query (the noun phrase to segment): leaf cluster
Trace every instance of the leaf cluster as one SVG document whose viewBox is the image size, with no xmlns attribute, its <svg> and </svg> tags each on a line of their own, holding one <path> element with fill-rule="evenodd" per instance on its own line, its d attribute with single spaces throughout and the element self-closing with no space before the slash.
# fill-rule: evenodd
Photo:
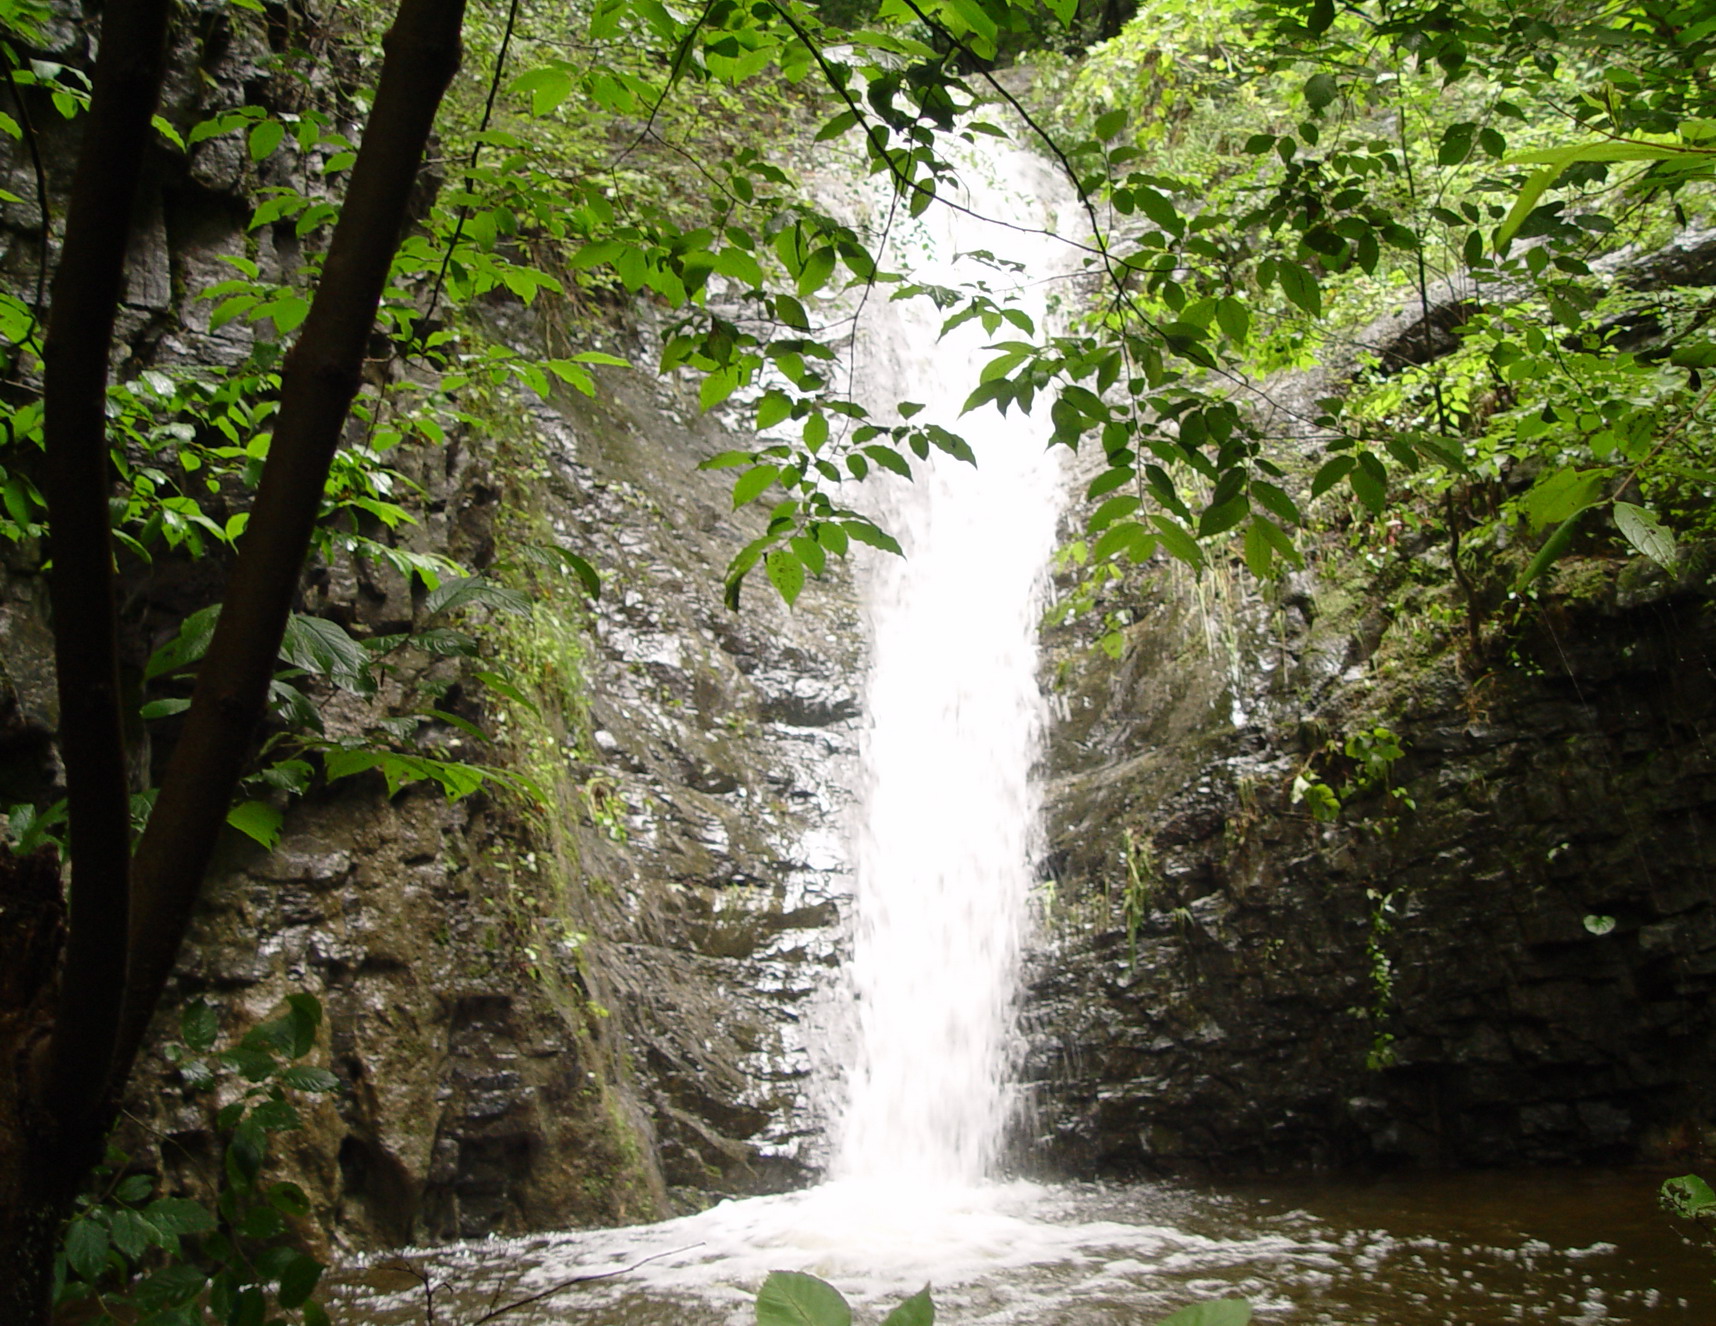
<svg viewBox="0 0 1716 1326">
<path fill-rule="evenodd" d="M 181 1013 L 179 1042 L 168 1049 L 186 1088 L 230 1098 L 214 1115 L 222 1146 L 219 1174 L 211 1177 L 212 1199 L 158 1193 L 158 1177 L 132 1167 L 127 1156 L 113 1148 L 96 1174 L 96 1189 L 80 1197 L 55 1262 L 56 1304 L 87 1303 L 94 1315 L 87 1320 L 148 1326 L 245 1326 L 328 1326 L 330 1318 L 313 1296 L 325 1267 L 298 1247 L 292 1224 L 310 1216 L 310 1200 L 298 1185 L 265 1177 L 269 1137 L 302 1127 L 294 1095 L 334 1092 L 340 1084 L 331 1072 L 301 1062 L 315 1049 L 323 1013 L 318 999 L 295 993 L 279 1016 L 255 1026 L 235 1043 L 218 1050 L 219 1014 L 199 998 Z"/>
</svg>

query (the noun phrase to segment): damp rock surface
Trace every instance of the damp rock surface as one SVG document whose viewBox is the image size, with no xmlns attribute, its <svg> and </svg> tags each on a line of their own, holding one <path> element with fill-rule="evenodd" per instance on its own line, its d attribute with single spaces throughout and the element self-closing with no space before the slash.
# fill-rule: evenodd
<svg viewBox="0 0 1716 1326">
<path fill-rule="evenodd" d="M 1716 700 L 1709 590 L 1695 578 L 1632 597 L 1637 559 L 1582 566 L 1583 596 L 1557 598 L 1515 633 L 1508 654 L 1475 675 L 1449 649 L 1414 646 L 1407 621 L 1370 620 L 1375 608 L 1305 576 L 1268 606 L 1243 593 L 1215 614 L 1162 581 L 1113 660 L 1068 629 L 1058 639 L 1063 715 L 1051 748 L 1049 870 L 1057 884 L 1026 1007 L 1034 1104 L 1031 1163 L 1053 1172 L 1103 1174 L 1687 1160 L 1711 1139 L 1716 963 Z M 1343 742 L 1382 724 L 1405 752 L 1325 823 L 1293 791 L 1300 775 L 1345 787 L 1355 774 Z"/>
</svg>

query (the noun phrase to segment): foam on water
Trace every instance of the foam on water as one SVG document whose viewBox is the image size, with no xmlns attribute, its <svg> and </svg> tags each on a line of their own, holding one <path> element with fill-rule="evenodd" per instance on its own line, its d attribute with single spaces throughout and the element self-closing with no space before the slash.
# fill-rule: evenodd
<svg viewBox="0 0 1716 1326">
<path fill-rule="evenodd" d="M 1236 1294 L 1249 1298 L 1261 1322 L 1292 1326 L 1498 1326 L 1513 1321 L 1611 1326 L 1704 1326 L 1713 1318 L 1707 1255 L 1661 1237 L 1662 1225 L 1638 1176 L 1563 1175 L 1495 1176 L 1479 1187 L 1419 1176 L 1381 1188 L 1310 1188 L 1236 1196 L 1163 1185 L 923 1185 L 906 1191 L 887 1183 L 834 1183 L 808 1192 L 725 1203 L 701 1214 L 653 1225 L 462 1245 L 411 1256 L 440 1285 L 441 1320 L 467 1322 L 490 1304 L 512 1302 L 579 1277 L 612 1275 L 565 1287 L 505 1319 L 520 1326 L 746 1326 L 757 1287 L 774 1268 L 807 1271 L 832 1281 L 871 1322 L 907 1295 L 931 1283 L 940 1320 L 965 1326 L 1141 1326 L 1190 1301 Z M 422 1291 L 414 1278 L 384 1269 L 395 1257 L 376 1257 L 341 1290 L 342 1322 L 390 1326 L 422 1322 Z M 1591 1201 L 1608 1190 L 1640 1200 Z M 1595 1246 L 1589 1233 L 1599 1227 L 1615 1237 Z"/>
</svg>

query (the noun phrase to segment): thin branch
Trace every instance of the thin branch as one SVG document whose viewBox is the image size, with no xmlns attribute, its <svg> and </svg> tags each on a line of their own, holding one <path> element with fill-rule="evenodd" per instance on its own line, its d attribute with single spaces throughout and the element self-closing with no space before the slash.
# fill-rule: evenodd
<svg viewBox="0 0 1716 1326">
<path fill-rule="evenodd" d="M 16 79 L 16 53 L 8 43 L 0 57 L 4 62 L 7 81 L 19 113 L 20 123 L 32 165 L 38 205 L 41 216 L 41 249 L 38 259 L 32 310 L 34 323 L 39 326 L 43 317 L 51 237 L 51 215 L 45 169 L 40 153 L 39 142 L 28 107 Z"/>
<path fill-rule="evenodd" d="M 655 123 L 667 98 L 682 77 L 686 58 L 689 54 L 692 43 L 707 21 L 718 0 L 707 0 L 694 24 L 681 39 L 671 66 L 668 80 L 652 106 L 645 123 L 629 145 L 608 164 L 609 172 L 616 170 L 646 138 L 653 135 Z"/>
<path fill-rule="evenodd" d="M 483 146 L 482 137 L 489 126 L 506 64 L 519 10 L 519 0 L 510 0 L 506 22 L 491 77 L 483 110 L 466 167 L 467 177 L 474 172 Z M 419 324 L 426 329 L 435 313 L 453 257 L 470 214 L 470 204 L 461 204 L 454 230 L 445 250 L 426 309 Z"/>
<path fill-rule="evenodd" d="M 692 1250 L 703 1245 L 699 1242 L 679 1248 L 666 1250 L 641 1259 L 627 1266 L 609 1271 L 573 1277 L 527 1297 L 488 1312 L 472 1321 L 468 1326 L 481 1326 L 511 1312 L 550 1297 L 572 1286 L 604 1280 L 627 1274 L 644 1265 L 659 1259 Z"/>
</svg>

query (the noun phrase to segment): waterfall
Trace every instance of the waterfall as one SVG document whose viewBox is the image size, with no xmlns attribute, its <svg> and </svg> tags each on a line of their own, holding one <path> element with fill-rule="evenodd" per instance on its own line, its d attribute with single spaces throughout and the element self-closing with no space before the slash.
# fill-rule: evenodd
<svg viewBox="0 0 1716 1326">
<path fill-rule="evenodd" d="M 853 347 L 857 393 L 874 410 L 908 400 L 926 406 L 915 422 L 936 422 L 965 436 L 979 456 L 976 468 L 941 453 L 914 464 L 915 481 L 882 475 L 877 515 L 904 547 L 904 558 L 873 558 L 862 589 L 871 649 L 858 821 L 854 834 L 855 919 L 848 979 L 855 1006 L 843 1110 L 835 1125 L 834 1177 L 912 1184 L 976 1182 L 992 1169 L 1013 1105 L 1014 1011 L 1021 951 L 1028 929 L 1041 796 L 1033 775 L 1045 722 L 1035 638 L 1061 498 L 1058 457 L 1046 453 L 1047 419 L 985 407 L 961 419 L 958 410 L 993 352 L 984 347 L 1019 332 L 1010 327 L 993 336 L 971 321 L 937 342 L 943 314 L 926 300 L 876 301 L 868 309 Z M 894 237 L 897 261 L 925 282 L 949 286 L 980 279 L 1043 325 L 1054 275 L 1067 269 L 1066 247 L 1048 236 L 1000 228 L 978 216 L 1047 228 L 1062 187 L 1046 167 L 1015 147 L 987 145 L 966 154 L 964 212 L 937 205 Z M 967 256 L 987 249 L 1001 265 Z"/>
<path fill-rule="evenodd" d="M 752 1326 L 757 1288 L 777 1268 L 825 1276 L 873 1322 L 930 1281 L 941 1320 L 971 1323 L 1144 1323 L 1222 1293 L 1249 1297 L 1268 1321 L 1376 1322 L 1405 1326 L 1532 1320 L 1673 1326 L 1708 1320 L 1708 1258 L 1666 1236 L 1643 1188 L 1602 1173 L 1487 1174 L 1480 1185 L 1449 1175 L 1223 1192 L 1161 1184 L 1079 1185 L 979 1182 L 994 1165 L 1010 1113 L 1017 965 L 1028 930 L 1039 794 L 1030 777 L 1044 726 L 1034 634 L 1062 485 L 1040 421 L 985 410 L 956 419 L 992 339 L 973 324 L 938 342 L 940 316 L 923 301 L 889 303 L 875 292 L 852 350 L 858 392 L 875 411 L 905 399 L 972 441 L 979 469 L 938 457 L 909 484 L 886 474 L 863 487 L 876 515 L 906 546 L 906 558 L 870 558 L 864 588 L 871 647 L 864 768 L 853 838 L 855 910 L 845 1004 L 851 1033 L 829 1036 L 835 1181 L 804 1191 L 723 1202 L 696 1215 L 629 1229 L 539 1234 L 417 1254 L 451 1319 L 479 1320 L 502 1299 L 539 1294 L 518 1322 L 635 1326 L 688 1322 Z M 1038 326 L 1067 255 L 1050 240 L 985 227 L 939 207 L 894 235 L 895 259 L 948 286 L 981 272 L 997 292 L 1014 285 Z M 1054 181 L 1018 150 L 993 146 L 961 167 L 976 183 L 960 202 L 1028 227 L 1045 221 Z M 344 1321 L 421 1322 L 423 1292 L 391 1251 L 377 1258 L 378 1288 L 347 1287 Z M 986 247 L 1024 265 L 1017 275 L 954 258 Z M 1646 1199 L 1628 1215 L 1629 1191 Z"/>
</svg>

